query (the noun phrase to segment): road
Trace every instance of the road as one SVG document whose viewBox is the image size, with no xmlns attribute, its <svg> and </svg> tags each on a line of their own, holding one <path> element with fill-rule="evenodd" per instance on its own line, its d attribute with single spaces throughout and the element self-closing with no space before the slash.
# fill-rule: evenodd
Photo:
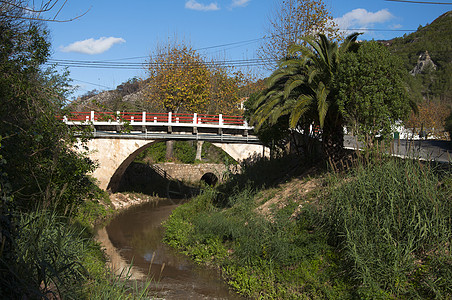
<svg viewBox="0 0 452 300">
<path fill-rule="evenodd" d="M 393 154 L 404 157 L 411 157 L 420 158 L 428 160 L 432 160 L 440 162 L 452 162 L 452 141 L 427 140 L 393 140 Z M 344 139 L 344 146 L 349 149 L 356 149 L 357 141 L 356 143 L 355 137 L 346 135 Z M 359 142 L 358 145 L 362 145 Z"/>
</svg>

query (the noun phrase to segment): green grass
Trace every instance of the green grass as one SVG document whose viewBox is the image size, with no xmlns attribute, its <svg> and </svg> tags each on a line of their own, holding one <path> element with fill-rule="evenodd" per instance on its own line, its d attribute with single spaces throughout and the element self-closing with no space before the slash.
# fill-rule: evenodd
<svg viewBox="0 0 452 300">
<path fill-rule="evenodd" d="M 229 199 L 228 209 L 221 209 L 214 205 L 217 194 L 213 191 L 209 191 L 176 209 L 165 225 L 166 230 L 165 241 L 170 245 L 189 255 L 197 262 L 220 267 L 224 278 L 237 292 L 247 297 L 267 299 L 316 298 L 347 298 L 348 294 L 343 288 L 342 280 L 329 278 L 335 273 L 337 259 L 331 248 L 327 243 L 327 236 L 303 218 L 297 219 L 289 218 L 297 205 L 292 203 L 275 213 L 275 219 L 271 221 L 255 212 L 254 191 L 249 187 L 241 191 L 236 191 Z M 311 215 L 313 211 L 305 211 L 305 215 Z"/>
</svg>

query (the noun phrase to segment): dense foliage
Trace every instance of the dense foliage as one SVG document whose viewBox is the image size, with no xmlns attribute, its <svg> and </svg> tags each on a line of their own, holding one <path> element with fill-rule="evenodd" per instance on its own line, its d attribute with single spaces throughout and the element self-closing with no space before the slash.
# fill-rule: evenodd
<svg viewBox="0 0 452 300">
<path fill-rule="evenodd" d="M 214 62 L 210 62 L 196 51 L 184 43 L 176 41 L 156 48 L 148 64 L 148 77 L 145 81 L 145 101 L 152 107 L 163 109 L 163 111 L 217 114 L 239 114 L 240 98 L 248 94 L 247 90 L 252 86 L 250 76 L 245 76 L 242 72 L 229 69 Z"/>
<path fill-rule="evenodd" d="M 178 112 L 183 109 L 189 112 L 201 110 L 205 109 L 208 104 L 210 71 L 199 54 L 194 50 L 183 44 L 176 44 L 169 45 L 160 49 L 153 56 L 148 68 L 149 77 L 148 86 L 149 98 L 161 104 L 165 111 Z"/>
<path fill-rule="evenodd" d="M 118 299 L 125 296 L 129 288 L 122 285 L 110 286 L 110 280 L 115 278 L 105 270 L 105 259 L 99 245 L 93 241 L 90 231 L 94 219 L 107 215 L 106 208 L 98 203 L 102 198 L 103 194 L 87 174 L 95 168 L 94 163 L 82 154 L 83 136 L 76 137 L 60 120 L 68 90 L 68 82 L 65 74 L 61 75 L 43 66 L 50 54 L 50 43 L 45 26 L 37 21 L 28 13 L 34 11 L 34 3 L 12 0 L 0 2 L 0 197 L 0 299 L 91 299 L 95 292 L 98 299 L 109 294 Z M 43 2 L 41 7 L 46 11 L 57 4 L 58 0 Z"/>
<path fill-rule="evenodd" d="M 345 184 L 343 177 L 337 176 L 329 184 L 331 191 L 324 205 L 324 215 L 332 244 L 343 250 L 351 269 L 349 275 L 358 281 L 361 287 L 358 291 L 362 297 L 374 298 L 377 294 L 389 299 L 393 295 L 399 298 L 447 298 L 452 296 L 452 260 L 451 251 L 452 223 L 450 218 L 452 214 L 451 173 L 441 178 L 433 167 L 413 161 L 403 161 L 391 160 L 382 163 L 359 167 L 348 175 Z"/>
<path fill-rule="evenodd" d="M 351 129 L 352 133 L 364 139 L 370 144 L 374 143 L 376 136 L 387 137 L 392 133 L 394 124 L 400 119 L 404 120 L 408 115 L 410 108 L 410 103 L 404 85 L 404 79 L 408 76 L 404 72 L 397 57 L 392 55 L 384 46 L 374 41 L 361 43 L 359 49 L 355 52 L 344 53 L 333 80 L 332 88 L 337 96 L 337 102 L 346 125 Z"/>
<path fill-rule="evenodd" d="M 343 127 L 348 125 L 354 129 L 354 133 L 366 137 L 369 142 L 367 146 L 371 146 L 376 136 L 388 136 L 393 125 L 399 120 L 407 117 L 411 105 L 414 110 L 416 105 L 410 103 L 404 88 L 404 75 L 400 63 L 381 45 L 375 42 L 356 43 L 357 34 L 350 35 L 340 46 L 320 34 L 318 39 L 304 38 L 310 46 L 294 45 L 290 48 L 290 56 L 280 62 L 279 67 L 269 78 L 267 88 L 253 104 L 253 114 L 250 119 L 259 131 L 263 124 L 280 124 L 282 118 L 288 117 L 287 128 L 296 128 L 305 135 L 311 135 L 313 126 L 321 129 L 321 138 L 325 154 L 334 159 L 341 156 L 344 136 Z"/>
<path fill-rule="evenodd" d="M 61 211 L 68 209 L 72 205 L 80 202 L 93 187 L 85 174 L 93 169 L 93 163 L 79 155 L 71 149 L 75 139 L 64 124 L 57 119 L 61 112 L 64 102 L 67 85 L 65 78 L 51 70 L 42 70 L 40 66 L 45 62 L 49 54 L 50 45 L 47 41 L 47 33 L 41 26 L 17 20 L 10 22 L 2 19 L 0 32 L 1 36 L 0 89 L 0 134 L 3 138 L 2 148 L 3 156 L 7 163 L 2 168 L 8 175 L 15 201 L 15 205 L 27 210 L 37 206 L 44 207 L 52 207 Z"/>
</svg>

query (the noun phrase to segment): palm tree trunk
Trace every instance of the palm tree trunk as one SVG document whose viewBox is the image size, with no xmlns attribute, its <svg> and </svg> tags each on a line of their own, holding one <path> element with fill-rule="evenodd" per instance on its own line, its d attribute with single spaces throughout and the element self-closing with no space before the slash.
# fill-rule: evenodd
<svg viewBox="0 0 452 300">
<path fill-rule="evenodd" d="M 336 162 L 341 159 L 344 155 L 344 146 L 343 148 L 344 140 L 344 134 L 341 122 L 333 122 L 336 124 L 325 124 L 323 129 L 322 140 L 323 148 L 324 152 L 327 157 L 334 162 Z"/>
</svg>

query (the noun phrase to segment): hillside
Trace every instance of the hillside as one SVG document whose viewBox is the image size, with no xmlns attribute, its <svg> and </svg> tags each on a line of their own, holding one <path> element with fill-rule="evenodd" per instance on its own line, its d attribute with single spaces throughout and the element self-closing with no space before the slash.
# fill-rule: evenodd
<svg viewBox="0 0 452 300">
<path fill-rule="evenodd" d="M 147 101 L 143 91 L 144 81 L 136 78 L 132 78 L 127 81 L 117 86 L 117 88 L 113 90 L 103 91 L 101 92 L 96 90 L 90 91 L 74 100 L 68 107 L 69 110 L 74 111 L 89 111 L 93 110 L 98 111 L 130 111 L 143 110 L 159 112 L 158 107 L 153 107 L 151 102 Z"/>
<path fill-rule="evenodd" d="M 402 60 L 408 72 L 411 72 L 412 76 L 408 82 L 411 94 L 419 103 L 423 100 L 439 100 L 444 103 L 452 104 L 452 10 L 439 17 L 430 24 L 423 26 L 419 26 L 418 30 L 408 35 L 384 42 L 389 48 L 391 52 L 399 56 Z M 429 57 L 433 63 L 429 63 Z M 424 68 L 419 69 L 421 64 Z"/>
</svg>

